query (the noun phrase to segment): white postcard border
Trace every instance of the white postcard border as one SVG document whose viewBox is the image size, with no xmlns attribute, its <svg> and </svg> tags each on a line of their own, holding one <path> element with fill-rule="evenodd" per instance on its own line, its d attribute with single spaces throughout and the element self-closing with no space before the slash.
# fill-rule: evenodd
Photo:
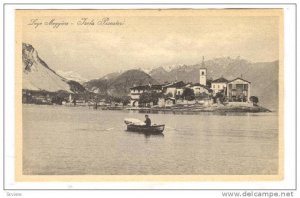
<svg viewBox="0 0 300 198">
<path fill-rule="evenodd" d="M 153 5 L 10 5 L 5 5 L 5 65 L 4 63 L 5 71 L 5 138 L 5 188 L 10 189 L 291 189 L 295 188 L 295 119 L 295 100 L 296 96 L 295 89 L 296 82 L 295 77 L 295 24 L 295 7 L 292 5 L 209 5 Z M 15 178 L 14 174 L 15 156 L 15 138 L 14 134 L 15 128 L 15 113 L 14 108 L 15 104 L 14 99 L 15 90 L 14 86 L 15 82 L 15 51 L 14 47 L 15 41 L 15 33 L 14 28 L 15 26 L 14 9 L 49 9 L 53 8 L 60 9 L 79 9 L 88 8 L 92 9 L 131 8 L 234 8 L 284 8 L 284 47 L 284 73 L 285 79 L 284 93 L 285 97 L 284 106 L 285 110 L 284 117 L 284 175 L 284 180 L 280 181 L 264 182 L 261 181 L 257 182 L 199 182 L 85 182 L 15 182 Z"/>
</svg>

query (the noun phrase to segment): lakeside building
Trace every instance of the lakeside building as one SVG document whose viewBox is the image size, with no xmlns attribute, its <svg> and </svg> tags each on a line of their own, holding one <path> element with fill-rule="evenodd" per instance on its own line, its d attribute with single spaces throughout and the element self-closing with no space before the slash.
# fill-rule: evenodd
<svg viewBox="0 0 300 198">
<path fill-rule="evenodd" d="M 250 93 L 251 87 L 251 82 L 248 81 L 241 78 L 237 78 L 227 83 L 227 97 L 229 102 L 248 102 L 250 101 L 251 91 Z"/>
<path fill-rule="evenodd" d="M 230 82 L 226 79 L 222 77 L 220 78 L 219 78 L 215 80 L 214 79 L 211 83 L 211 88 L 213 91 L 213 93 L 214 95 L 219 92 L 224 92 L 226 91 L 227 83 Z"/>
<path fill-rule="evenodd" d="M 167 97 L 159 98 L 158 102 L 158 106 L 171 106 L 175 104 L 188 104 L 192 103 L 205 104 L 211 105 L 213 97 L 215 102 L 221 100 L 217 94 L 217 93 L 221 93 L 224 97 L 223 101 L 232 102 L 250 102 L 250 94 L 251 82 L 241 78 L 236 78 L 230 81 L 223 77 L 216 79 L 211 81 L 211 83 L 207 83 L 207 69 L 202 67 L 199 70 L 200 74 L 199 83 L 186 83 L 182 81 L 159 85 L 145 85 L 137 86 L 130 88 L 130 99 L 131 97 L 130 106 L 139 106 L 139 100 L 142 93 L 149 92 L 163 93 Z M 186 101 L 181 97 L 184 92 L 183 91 L 188 88 L 192 89 L 195 96 L 194 101 Z"/>
<path fill-rule="evenodd" d="M 158 101 L 158 106 L 161 107 L 170 107 L 172 106 L 176 103 L 176 99 L 173 97 L 169 97 L 165 98 L 159 98 Z"/>
<path fill-rule="evenodd" d="M 130 105 L 133 106 L 137 106 L 139 105 L 139 101 L 141 94 L 142 94 L 146 92 L 152 92 L 161 93 L 162 91 L 162 85 L 154 85 L 148 84 L 150 85 L 143 85 L 137 86 L 130 88 Z"/>
<path fill-rule="evenodd" d="M 180 82 L 176 82 L 170 83 L 166 85 L 162 86 L 163 91 L 165 94 L 166 95 L 170 94 L 172 96 L 170 97 L 175 97 L 177 95 L 182 95 L 184 89 L 186 85 L 183 81 L 178 81 Z"/>
<path fill-rule="evenodd" d="M 199 83 L 194 83 L 196 84 L 191 84 L 191 85 L 187 87 L 191 88 L 194 92 L 195 96 L 198 96 L 204 93 L 208 95 L 211 95 L 209 94 L 213 91 L 207 86 L 205 86 Z"/>
</svg>

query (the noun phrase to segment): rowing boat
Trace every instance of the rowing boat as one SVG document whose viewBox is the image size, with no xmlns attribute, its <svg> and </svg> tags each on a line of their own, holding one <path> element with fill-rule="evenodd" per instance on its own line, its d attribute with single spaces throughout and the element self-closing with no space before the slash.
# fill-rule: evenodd
<svg viewBox="0 0 300 198">
<path fill-rule="evenodd" d="M 124 121 L 127 126 L 127 131 L 139 132 L 148 133 L 162 133 L 164 130 L 165 125 L 157 125 L 155 124 L 150 126 L 146 126 L 142 121 L 135 119 L 125 119 Z"/>
</svg>

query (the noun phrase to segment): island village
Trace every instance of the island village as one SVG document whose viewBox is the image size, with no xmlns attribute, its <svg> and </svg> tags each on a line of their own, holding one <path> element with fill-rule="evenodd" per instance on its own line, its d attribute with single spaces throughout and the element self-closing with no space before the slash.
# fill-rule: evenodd
<svg viewBox="0 0 300 198">
<path fill-rule="evenodd" d="M 207 80 L 207 68 L 199 68 L 199 74 L 200 78 L 198 83 L 186 83 L 181 81 L 155 85 L 149 84 L 148 85 L 136 86 L 130 88 L 130 105 L 133 109 L 142 107 L 155 108 L 162 108 L 186 106 L 196 107 L 197 106 L 203 107 L 222 106 L 240 106 L 249 107 L 257 105 L 258 99 L 255 95 L 251 97 L 251 82 L 248 81 L 240 77 L 230 80 L 223 77 L 213 80 Z"/>
<path fill-rule="evenodd" d="M 234 111 L 249 111 L 253 112 L 268 111 L 268 110 L 258 106 L 258 97 L 254 96 L 251 96 L 251 82 L 241 77 L 243 76 L 228 80 L 222 76 L 213 80 L 207 78 L 207 68 L 201 67 L 199 70 L 199 83 L 192 83 L 180 81 L 168 82 L 161 84 L 151 84 L 134 86 L 130 88 L 130 92 L 127 96 L 117 100 L 115 99 L 100 98 L 96 95 L 86 97 L 86 95 L 77 95 L 68 93 L 64 93 L 58 103 L 52 101 L 57 98 L 57 94 L 54 97 L 48 94 L 32 94 L 23 90 L 23 103 L 29 96 L 35 101 L 34 104 L 59 104 L 67 106 L 87 106 L 91 108 L 106 110 L 121 110 L 125 109 L 132 110 L 156 110 L 191 111 L 213 111 L 217 110 Z"/>
</svg>

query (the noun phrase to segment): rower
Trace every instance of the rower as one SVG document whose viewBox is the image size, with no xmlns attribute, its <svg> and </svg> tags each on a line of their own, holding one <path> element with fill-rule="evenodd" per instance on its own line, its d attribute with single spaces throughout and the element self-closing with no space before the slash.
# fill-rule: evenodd
<svg viewBox="0 0 300 198">
<path fill-rule="evenodd" d="M 151 120 L 148 115 L 145 115 L 146 120 L 144 121 L 146 125 L 147 126 L 151 126 Z"/>
</svg>

